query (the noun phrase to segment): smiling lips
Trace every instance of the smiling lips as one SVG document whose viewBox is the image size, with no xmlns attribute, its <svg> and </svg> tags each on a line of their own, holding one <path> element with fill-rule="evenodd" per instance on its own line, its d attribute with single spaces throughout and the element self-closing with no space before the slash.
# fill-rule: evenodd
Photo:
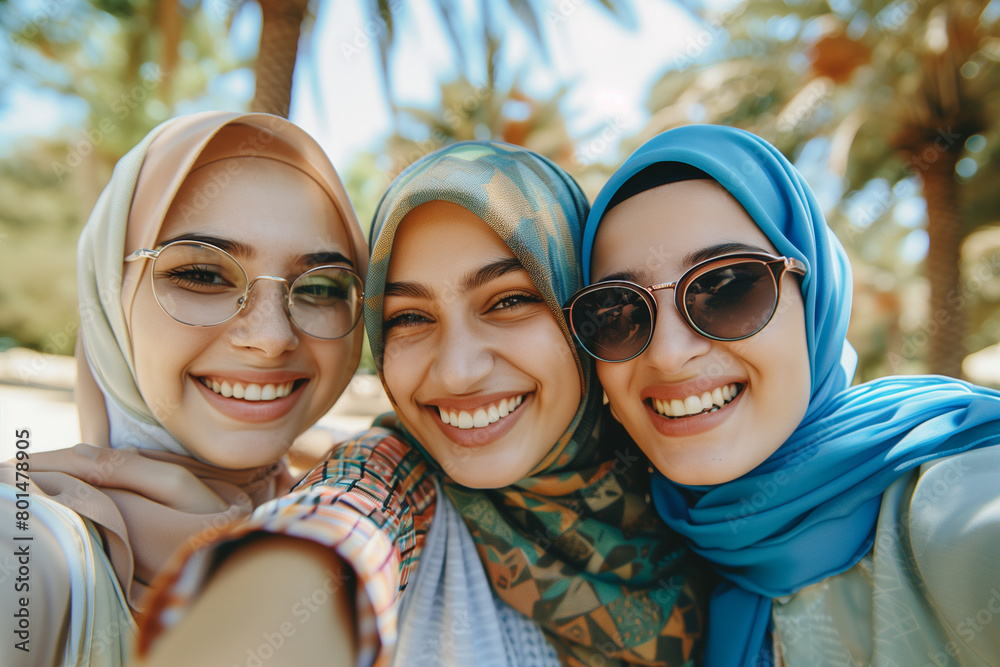
<svg viewBox="0 0 1000 667">
<path fill-rule="evenodd" d="M 450 409 L 438 406 L 438 410 L 441 420 L 445 423 L 460 429 L 482 428 L 497 422 L 516 410 L 521 404 L 524 398 L 523 394 L 499 400 L 471 411 Z"/>
<path fill-rule="evenodd" d="M 205 377 L 199 377 L 198 379 L 202 384 L 223 397 L 241 399 L 247 401 L 270 401 L 288 396 L 293 390 L 295 385 L 294 381 L 282 383 L 268 383 L 264 384 L 252 383 L 245 383 L 234 380 Z"/>
<path fill-rule="evenodd" d="M 666 399 L 648 398 L 655 412 L 668 418 L 686 417 L 706 413 L 715 412 L 733 400 L 742 390 L 742 385 L 735 383 L 731 383 L 697 395 L 692 395 L 685 398 Z"/>
</svg>

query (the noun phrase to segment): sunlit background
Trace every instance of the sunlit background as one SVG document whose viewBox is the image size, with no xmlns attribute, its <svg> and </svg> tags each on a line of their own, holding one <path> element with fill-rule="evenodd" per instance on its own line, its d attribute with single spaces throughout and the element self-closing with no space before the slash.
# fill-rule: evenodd
<svg viewBox="0 0 1000 667">
<path fill-rule="evenodd" d="M 895 373 L 938 372 L 1000 387 L 1000 203 L 997 153 L 1000 110 L 1000 2 L 762 0 L 753 3 L 633 0 L 439 0 L 203 0 L 0 0 L 0 284 L 0 349 L 21 347 L 58 355 L 71 352 L 77 325 L 74 274 L 75 239 L 116 160 L 156 124 L 172 115 L 207 109 L 261 109 L 287 114 L 318 138 L 339 170 L 363 221 L 370 220 L 375 204 L 392 177 L 416 158 L 455 140 L 492 137 L 524 145 L 553 158 L 578 178 L 591 198 L 626 155 L 661 130 L 697 121 L 746 127 L 773 142 L 803 171 L 853 260 L 856 288 L 851 339 L 862 358 L 859 380 Z"/>
</svg>

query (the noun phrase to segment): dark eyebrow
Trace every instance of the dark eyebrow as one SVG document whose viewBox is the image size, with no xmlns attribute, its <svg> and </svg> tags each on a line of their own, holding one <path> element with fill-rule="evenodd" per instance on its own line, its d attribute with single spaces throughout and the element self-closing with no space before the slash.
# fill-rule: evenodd
<svg viewBox="0 0 1000 667">
<path fill-rule="evenodd" d="M 353 262 L 340 252 L 334 251 L 325 251 L 305 255 L 299 259 L 299 262 L 311 266 L 316 266 L 332 264 L 336 264 L 345 265 L 353 268 Z"/>
<path fill-rule="evenodd" d="M 463 290 L 472 290 L 500 277 L 513 272 L 526 271 L 516 258 L 506 258 L 488 264 L 468 273 L 462 281 L 461 286 Z M 387 282 L 384 291 L 384 296 L 396 296 L 429 299 L 433 297 L 429 289 L 418 283 L 401 281 L 399 282 Z"/>
<path fill-rule="evenodd" d="M 503 276 L 509 273 L 520 271 L 525 271 L 518 259 L 512 257 L 493 262 L 469 273 L 465 278 L 463 282 L 463 287 L 468 290 L 474 289 Z"/>
<path fill-rule="evenodd" d="M 770 254 L 774 251 L 750 244 L 739 242 L 724 242 L 692 251 L 683 258 L 683 265 L 689 267 L 706 260 L 723 255 L 735 253 L 753 252 Z M 644 285 L 647 278 L 632 270 L 626 270 L 608 275 L 595 282 L 622 280 Z"/>
<path fill-rule="evenodd" d="M 732 253 L 753 252 L 772 254 L 773 251 L 750 244 L 739 242 L 724 242 L 694 251 L 685 256 L 684 261 L 684 266 L 691 266 L 700 262 L 719 256 Z"/>
<path fill-rule="evenodd" d="M 195 233 L 181 235 L 165 240 L 157 245 L 161 247 L 177 241 L 191 241 L 213 245 L 227 252 L 232 255 L 244 258 L 253 258 L 257 253 L 252 246 L 236 240 Z M 295 260 L 300 264 L 312 267 L 331 264 L 342 264 L 353 268 L 353 262 L 340 252 L 336 251 L 324 251 L 306 254 Z"/>
<path fill-rule="evenodd" d="M 593 282 L 618 281 L 626 281 L 638 284 L 643 284 L 644 280 L 638 274 L 633 271 L 626 270 L 626 271 L 617 272 L 600 278 L 600 279 Z"/>
<path fill-rule="evenodd" d="M 237 255 L 242 257 L 251 258 L 255 255 L 254 249 L 247 244 L 235 240 L 194 233 L 189 234 L 183 234 L 173 238 L 162 241 L 158 246 L 162 247 L 174 242 L 181 241 L 190 241 L 212 245 L 217 247 L 235 256 Z"/>
<path fill-rule="evenodd" d="M 414 282 L 401 281 L 397 282 L 386 282 L 384 290 L 384 297 L 394 296 L 429 299 L 431 296 L 430 292 L 424 286 Z"/>
</svg>

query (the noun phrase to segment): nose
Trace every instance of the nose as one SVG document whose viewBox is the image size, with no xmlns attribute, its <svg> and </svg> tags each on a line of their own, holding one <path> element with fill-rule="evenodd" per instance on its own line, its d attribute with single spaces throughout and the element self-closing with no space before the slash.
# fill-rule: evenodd
<svg viewBox="0 0 1000 667">
<path fill-rule="evenodd" d="M 688 362 L 705 354 L 711 349 L 712 341 L 700 335 L 689 326 L 674 304 L 672 291 L 657 293 L 657 316 L 652 338 L 646 350 L 640 358 L 647 364 L 653 366 L 664 375 L 672 375 L 681 371 Z"/>
<path fill-rule="evenodd" d="M 478 385 L 493 372 L 495 365 L 495 358 L 486 333 L 466 322 L 451 322 L 441 325 L 442 331 L 438 339 L 440 344 L 434 355 L 431 372 L 443 389 L 451 394 L 458 395 L 472 393 L 478 389 Z"/>
<path fill-rule="evenodd" d="M 230 341 L 234 346 L 258 350 L 268 357 L 277 357 L 286 352 L 296 349 L 299 344 L 299 336 L 290 319 L 287 309 L 287 284 L 282 281 L 272 280 L 262 280 L 253 283 L 247 297 L 248 301 L 240 313 L 231 321 L 229 333 Z"/>
</svg>

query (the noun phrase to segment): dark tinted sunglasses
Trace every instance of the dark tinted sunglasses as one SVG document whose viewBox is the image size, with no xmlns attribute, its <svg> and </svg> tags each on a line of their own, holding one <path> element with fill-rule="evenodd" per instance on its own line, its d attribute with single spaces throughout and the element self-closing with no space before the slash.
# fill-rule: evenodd
<svg viewBox="0 0 1000 667">
<path fill-rule="evenodd" d="M 780 297 L 781 279 L 786 271 L 806 275 L 806 266 L 797 259 L 761 253 L 739 253 L 716 257 L 692 266 L 677 281 L 644 287 L 628 281 L 616 280 L 599 282 L 577 291 L 564 306 L 574 337 L 585 351 L 599 360 L 610 362 L 627 361 L 640 355 L 651 341 L 657 316 L 657 303 L 652 292 L 674 288 L 674 305 L 692 330 L 707 338 L 722 341 L 735 341 L 750 337 L 763 329 L 775 314 Z"/>
</svg>

